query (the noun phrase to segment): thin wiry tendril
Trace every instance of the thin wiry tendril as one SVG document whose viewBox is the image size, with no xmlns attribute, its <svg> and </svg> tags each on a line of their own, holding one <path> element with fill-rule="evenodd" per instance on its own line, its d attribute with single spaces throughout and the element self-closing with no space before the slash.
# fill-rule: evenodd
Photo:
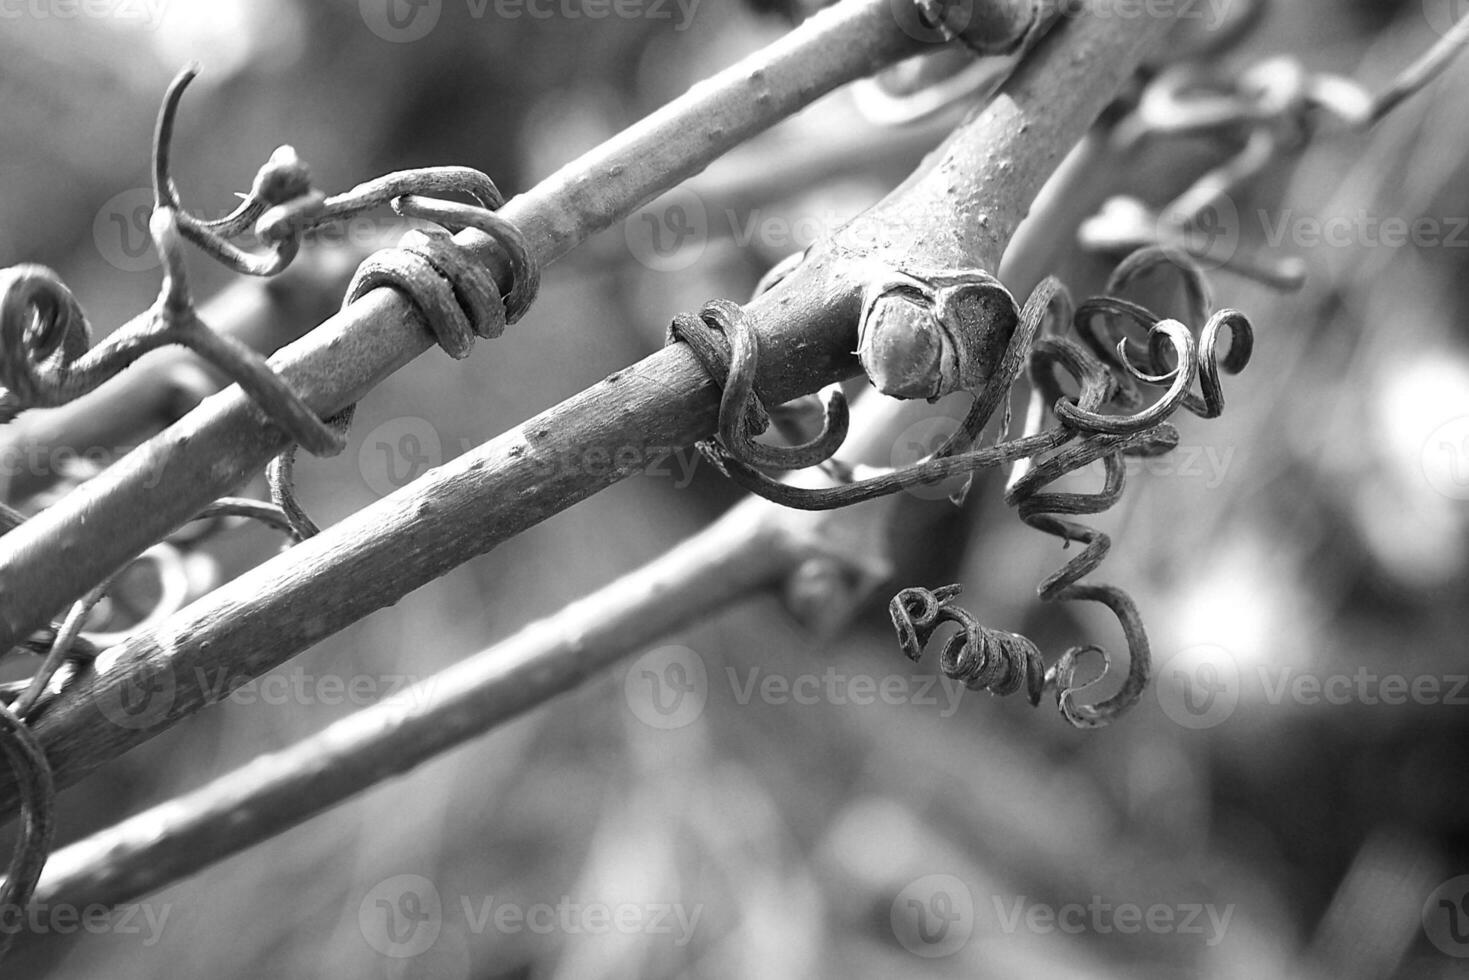
<svg viewBox="0 0 1469 980">
<path fill-rule="evenodd" d="M 411 234 L 401 248 L 380 253 L 363 266 L 372 270 L 367 284 L 402 288 L 422 313 L 439 343 L 454 356 L 466 355 L 476 336 L 492 336 L 525 313 L 537 291 L 540 273 L 523 233 L 494 212 L 505 198 L 486 175 L 465 167 L 439 167 L 392 173 L 330 198 L 311 187 L 309 170 L 289 146 L 279 148 L 257 174 L 251 190 L 233 214 L 211 222 L 185 211 L 170 171 L 172 139 L 182 95 L 198 70 L 191 64 L 170 84 L 158 116 L 153 143 L 154 208 L 148 228 L 163 266 L 163 281 L 155 304 L 91 348 L 91 327 L 79 303 L 54 272 L 38 265 L 22 265 L 0 271 L 0 424 L 28 408 L 61 405 L 95 389 L 151 350 L 171 344 L 188 347 L 240 385 L 272 422 L 314 455 L 334 455 L 345 446 L 344 432 L 322 420 L 269 366 L 264 357 L 233 338 L 213 331 L 198 315 L 189 291 L 182 242 L 186 240 L 237 272 L 261 276 L 279 274 L 296 257 L 305 234 L 324 222 L 339 220 L 391 203 L 404 215 L 480 230 L 507 259 L 508 282 L 494 283 L 486 269 L 440 232 Z M 249 253 L 229 240 L 252 232 L 268 251 Z M 418 196 L 457 192 L 475 200 L 477 207 Z"/>
<path fill-rule="evenodd" d="M 0 957 L 5 956 L 24 922 L 24 911 L 29 904 L 50 851 L 54 830 L 55 783 L 51 768 L 39 740 L 26 724 L 7 706 L 0 704 L 0 750 L 5 756 L 15 777 L 20 803 L 19 832 L 5 878 L 0 883 Z"/>
<path fill-rule="evenodd" d="M 936 631 L 946 623 L 955 623 L 961 628 L 945 642 L 940 655 L 940 667 L 945 675 L 966 684 L 969 688 L 1003 696 L 1023 690 L 1032 706 L 1038 704 L 1045 686 L 1045 665 L 1038 648 L 1024 636 L 984 626 L 970 613 L 950 601 L 961 592 L 961 585 L 951 585 L 932 590 L 913 588 L 901 590 L 890 602 L 889 613 L 903 653 L 917 663 Z"/>
<path fill-rule="evenodd" d="M 127 569 L 115 574 L 74 602 L 60 624 L 32 635 L 16 648 L 44 656 L 42 663 L 29 680 L 0 684 L 0 704 L 6 704 L 20 719 L 28 719 L 42 706 L 43 700 L 60 692 L 50 690 L 63 668 L 88 663 L 104 649 L 122 641 L 132 633 L 149 628 L 177 612 L 194 596 L 178 547 L 167 543 L 153 546 L 137 558 L 129 567 L 149 562 L 158 570 L 159 594 L 147 615 L 124 632 L 84 632 L 85 624 L 98 604 L 117 588 Z M 290 516 L 277 504 L 246 498 L 224 497 L 210 504 L 194 517 L 195 522 L 236 516 L 253 520 L 298 541 L 305 539 Z M 23 515 L 13 512 L 15 519 L 24 520 Z"/>
<path fill-rule="evenodd" d="M 941 647 L 940 670 L 970 687 L 1001 695 L 1024 689 L 1032 703 L 1051 690 L 1065 719 L 1082 729 L 1107 724 L 1136 702 L 1149 679 L 1150 653 L 1143 622 L 1128 594 L 1115 586 L 1081 582 L 1103 562 L 1112 544 L 1107 535 L 1072 518 L 1104 512 L 1119 500 L 1125 485 L 1124 456 L 1164 454 L 1178 445 L 1179 433 L 1167 420 L 1181 408 L 1210 419 L 1224 407 L 1219 372 L 1236 373 L 1247 365 L 1254 340 L 1249 320 L 1235 309 L 1211 312 L 1212 300 L 1202 271 L 1191 261 L 1150 245 L 1127 257 L 1109 279 L 1106 294 L 1075 307 L 1061 282 L 1049 277 L 1034 290 L 1022 308 L 1006 350 L 957 431 L 934 453 L 914 465 L 828 488 L 795 488 L 763 474 L 761 468 L 788 469 L 821 464 L 832 475 L 854 472 L 830 456 L 845 433 L 845 402 L 840 426 L 830 422 L 817 439 L 792 451 L 755 444 L 749 436 L 752 418 L 763 420 L 767 413 L 753 393 L 759 354 L 757 336 L 738 305 L 721 300 L 706 305 L 699 315 L 677 318 L 670 338 L 687 341 L 723 387 L 718 437 L 699 444 L 699 449 L 737 484 L 779 504 L 811 511 L 846 506 L 934 480 L 1017 462 L 1006 498 L 1027 525 L 1083 547 L 1037 589 L 1042 601 L 1097 601 L 1111 610 L 1120 623 L 1128 651 L 1128 675 L 1115 695 L 1091 705 L 1080 699 L 1106 675 L 1111 660 L 1099 645 L 1069 648 L 1048 670 L 1035 644 L 1019 635 L 987 627 L 953 602 L 959 587 L 903 589 L 889 608 L 904 653 L 916 660 L 943 624 L 960 627 Z M 1160 317 L 1119 294 L 1143 274 L 1166 265 L 1179 271 L 1190 319 L 1203 325 L 1198 340 L 1183 322 Z M 1022 436 L 977 449 L 980 436 L 1026 366 L 1035 398 L 1026 431 Z M 1098 462 L 1103 465 L 1104 486 L 1090 493 L 1045 491 L 1056 480 Z M 1101 658 L 1100 675 L 1080 685 L 1075 678 L 1088 654 Z M 1139 385 L 1167 389 L 1147 406 Z M 1126 337 L 1127 324 L 1147 331 L 1143 344 Z M 1226 328 L 1231 340 L 1222 357 L 1217 347 Z M 1077 393 L 1070 396 L 1059 375 L 1068 376 Z M 1081 340 L 1061 335 L 1070 326 Z"/>
<path fill-rule="evenodd" d="M 295 478 L 296 447 L 292 445 L 274 458 L 267 467 L 266 478 L 272 504 L 285 518 L 288 532 L 297 543 L 320 534 L 320 528 L 306 512 L 296 493 Z M 354 404 L 327 421 L 344 433 L 348 430 L 355 414 Z"/>
</svg>

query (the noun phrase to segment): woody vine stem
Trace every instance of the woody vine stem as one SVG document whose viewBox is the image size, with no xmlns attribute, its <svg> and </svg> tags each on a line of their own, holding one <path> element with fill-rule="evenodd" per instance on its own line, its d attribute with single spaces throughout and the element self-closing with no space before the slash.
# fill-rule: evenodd
<svg viewBox="0 0 1469 980">
<path fill-rule="evenodd" d="M 241 678 L 257 676 L 332 632 L 638 468 L 650 447 L 688 444 L 715 431 L 720 390 L 690 351 L 677 344 L 491 441 L 198 601 L 169 621 L 104 653 L 45 709 L 33 723 L 62 785 L 194 711 L 211 695 L 193 683 L 195 666 Z M 1011 232 L 1064 151 L 1078 140 L 1166 24 L 1124 25 L 1080 17 L 1060 25 L 1045 38 L 1002 97 L 962 127 L 919 173 L 868 216 L 892 230 L 883 256 L 894 266 L 995 266 Z M 889 3 L 848 0 L 745 64 L 732 68 L 504 208 L 543 261 L 712 158 L 710 132 L 748 134 L 842 80 L 914 51 L 918 43 L 894 24 Z M 253 406 L 236 391 L 215 396 L 172 428 L 0 541 L 0 604 L 12 629 L 66 597 L 96 563 L 141 524 L 184 520 L 285 447 L 278 430 L 260 424 Z M 762 350 L 760 391 L 772 405 L 857 373 L 852 330 L 870 249 L 842 251 L 838 245 L 803 266 L 744 310 Z M 427 344 L 420 318 L 396 291 L 377 289 L 276 357 L 280 372 L 318 412 L 334 412 L 360 395 L 368 377 Z M 145 725 L 126 727 L 109 722 L 107 708 L 137 686 L 166 685 L 167 705 Z M 598 446 L 624 465 L 601 473 L 571 472 L 556 461 Z M 92 550 L 80 548 L 79 514 L 89 527 L 119 527 Z M 968 216 L 953 236 L 930 236 L 927 229 L 953 223 L 959 204 Z M 327 385 L 347 392 L 341 402 L 312 400 Z M 14 780 L 0 777 L 0 800 L 13 807 Z M 609 170 L 622 175 L 608 186 L 589 177 Z M 141 509 L 146 476 L 159 482 Z"/>
<path fill-rule="evenodd" d="M 714 303 L 674 322 L 676 343 L 319 534 L 289 496 L 289 455 L 276 470 L 276 504 L 220 500 L 294 440 L 321 455 L 341 447 L 338 418 L 376 382 L 436 342 L 456 358 L 515 321 L 533 299 L 539 268 L 748 137 L 836 86 L 925 48 L 894 11 L 905 4 L 846 0 L 765 51 L 719 76 L 507 204 L 487 178 L 460 167 L 393 175 L 330 198 L 314 189 L 295 154 L 278 150 L 236 215 L 204 223 L 183 211 L 167 165 L 168 135 L 183 83 L 171 91 L 159 128 L 154 234 L 165 262 L 165 284 L 155 308 L 108 340 L 112 350 L 184 342 L 229 371 L 243 387 L 214 397 L 99 477 L 0 538 L 0 650 L 27 643 L 79 595 L 93 602 L 120 569 L 172 530 L 206 512 L 250 513 L 302 541 L 279 557 L 111 648 L 39 677 L 11 706 L 24 722 L 22 745 L 44 752 L 58 784 L 69 782 L 226 693 L 203 690 L 202 676 L 256 677 L 320 639 L 644 465 L 650 448 L 706 440 L 706 452 L 740 484 L 796 508 L 839 506 L 892 490 L 901 473 L 868 479 L 831 459 L 845 432 L 845 406 L 832 402 L 821 437 L 783 450 L 752 440 L 774 406 L 864 371 L 882 391 L 910 398 L 970 389 L 977 401 L 964 429 L 915 475 L 930 477 L 1039 456 L 1016 473 L 1009 496 L 1027 523 L 1087 547 L 1041 589 L 1044 597 L 1100 600 L 1118 613 L 1130 650 L 1124 689 L 1100 705 L 1076 704 L 1073 674 L 1088 648 L 1072 649 L 1049 668 L 1024 638 L 983 627 L 952 603 L 951 590 L 904 590 L 891 606 L 906 652 L 915 658 L 944 621 L 961 627 L 940 655 L 944 671 L 995 693 L 1052 691 L 1074 724 L 1101 724 L 1136 698 L 1146 677 L 1147 647 L 1136 612 L 1120 589 L 1078 583 L 1106 554 L 1106 539 L 1068 518 L 1107 507 L 1121 491 L 1121 453 L 1165 451 L 1177 438 L 1166 419 L 1180 406 L 1210 418 L 1222 408 L 1217 371 L 1238 371 L 1249 359 L 1250 326 L 1237 311 L 1213 310 L 1198 272 L 1176 254 L 1199 336 L 1122 298 L 1129 282 L 1170 258 L 1148 248 L 1122 264 L 1104 296 L 1073 307 L 1059 283 L 1044 282 L 1021 309 L 990 275 L 1041 185 L 1136 69 L 1171 20 L 1051 16 L 1025 0 L 992 0 L 956 27 L 948 3 L 915 3 L 928 30 L 981 52 L 1029 51 L 1010 83 L 885 200 L 784 270 L 749 304 Z M 189 297 L 178 243 L 185 238 L 244 273 L 270 274 L 285 266 L 311 223 L 384 202 L 457 233 L 415 234 L 360 268 L 343 311 L 266 365 L 253 353 L 203 328 Z M 86 354 L 76 301 L 40 273 L 25 270 L 7 280 L 6 351 L 32 344 L 34 362 L 8 371 L 5 411 L 64 400 L 96 384 L 103 356 Z M 987 449 L 978 448 L 983 431 L 1028 360 L 1037 401 L 1023 435 Z M 1040 493 L 1057 476 L 1096 459 L 1108 467 L 1101 494 Z M 835 486 L 800 492 L 760 472 L 824 464 Z M 115 706 L 140 686 L 165 693 L 156 710 L 119 725 Z M 86 611 L 79 605 L 49 639 L 48 669 L 60 668 Z M 616 464 L 600 474 L 556 465 L 557 460 L 601 447 Z M 0 777 L 0 800 L 8 810 L 26 787 L 33 819 L 39 787 Z M 226 241 L 253 224 L 271 250 L 244 254 Z M 470 194 L 474 207 L 422 197 L 443 192 Z M 1167 390 L 1145 408 L 1137 384 Z M 1146 344 L 1127 340 L 1123 321 L 1146 332 Z M 1056 367 L 1074 380 L 1075 395 L 1051 376 Z"/>
</svg>

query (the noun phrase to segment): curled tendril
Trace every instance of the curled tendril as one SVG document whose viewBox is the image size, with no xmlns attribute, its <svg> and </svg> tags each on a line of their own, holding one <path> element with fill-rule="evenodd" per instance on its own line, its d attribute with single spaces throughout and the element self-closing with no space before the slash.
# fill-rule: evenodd
<svg viewBox="0 0 1469 980">
<path fill-rule="evenodd" d="M 833 390 L 827 403 L 822 431 L 808 442 L 793 446 L 778 446 L 755 442 L 751 430 L 764 431 L 770 417 L 755 390 L 759 359 L 758 343 L 743 310 L 735 303 L 718 299 L 706 305 L 697 316 L 677 316 L 670 327 L 670 342 L 687 342 L 700 360 L 723 384 L 719 426 L 720 449 L 736 455 L 743 465 L 786 470 L 806 468 L 827 461 L 846 438 L 850 415 L 843 392 Z M 712 451 L 707 443 L 700 443 L 701 450 Z"/>
<path fill-rule="evenodd" d="M 284 270 L 297 255 L 304 234 L 319 225 L 349 218 L 410 194 L 462 193 L 474 199 L 484 209 L 497 210 L 505 199 L 491 179 L 479 171 L 464 167 L 434 167 L 396 172 L 361 184 L 341 194 L 329 196 L 312 188 L 309 169 L 291 146 L 280 146 L 258 171 L 250 191 L 231 214 L 216 220 L 204 220 L 183 210 L 170 170 L 172 134 L 183 93 L 198 73 L 197 65 L 189 65 L 174 79 L 166 93 L 155 133 L 154 186 L 156 207 L 177 211 L 180 230 L 186 239 L 234 271 L 255 276 L 272 276 Z M 248 253 L 228 240 L 252 233 L 271 250 L 265 254 Z"/>
<path fill-rule="evenodd" d="M 1086 410 L 1065 400 L 1055 403 L 1054 412 L 1060 421 L 1074 428 L 1090 432 L 1124 435 L 1148 429 L 1170 416 L 1188 397 L 1197 373 L 1196 346 L 1193 336 L 1183 324 L 1174 320 L 1161 320 L 1150 329 L 1150 339 L 1162 335 L 1171 343 L 1176 357 L 1176 366 L 1168 372 L 1150 376 L 1135 370 L 1126 359 L 1122 341 L 1117 351 L 1130 375 L 1148 383 L 1169 383 L 1169 389 L 1163 397 L 1147 408 L 1127 416 L 1114 416 Z"/>
<path fill-rule="evenodd" d="M 0 424 L 27 408 L 59 405 L 92 391 L 149 351 L 168 344 L 188 347 L 240 385 L 273 424 L 314 455 L 334 455 L 345 446 L 345 432 L 323 421 L 270 367 L 264 357 L 229 336 L 215 333 L 199 318 L 189 291 L 182 243 L 186 240 L 235 271 L 260 277 L 280 273 L 296 257 L 305 234 L 316 226 L 392 203 L 401 213 L 483 233 L 506 258 L 510 280 L 496 287 L 487 273 L 444 234 L 420 236 L 400 249 L 380 253 L 369 284 L 401 287 L 424 314 L 437 339 L 455 356 L 467 354 L 475 336 L 491 336 L 523 314 L 535 297 L 540 274 L 528 241 L 510 222 L 494 213 L 505 201 L 490 177 L 466 167 L 438 167 L 392 173 L 330 197 L 312 188 L 309 170 L 289 146 L 280 147 L 257 173 L 251 189 L 233 213 L 215 221 L 204 220 L 183 209 L 170 169 L 172 140 L 182 96 L 199 69 L 190 64 L 169 85 L 157 119 L 153 149 L 154 208 L 148 227 L 164 269 L 160 294 L 152 307 L 91 348 L 91 328 L 79 303 L 52 270 L 27 264 L 0 271 Z M 230 240 L 252 232 L 267 251 L 247 252 Z M 421 195 L 464 194 L 476 205 L 456 204 Z"/>
<path fill-rule="evenodd" d="M 52 684 L 65 668 L 90 662 L 104 649 L 121 642 L 134 633 L 151 628 L 176 613 L 197 594 L 184 563 L 182 550 L 174 544 L 162 543 L 149 548 L 122 571 L 116 573 L 72 604 L 62 622 L 33 635 L 15 648 L 43 656 L 42 664 L 28 680 L 0 685 L 0 703 L 5 705 L 20 719 L 30 719 L 54 693 Z M 121 579 L 132 567 L 151 565 L 158 579 L 158 594 L 147 614 L 126 630 L 114 632 L 83 631 L 88 620 L 101 601 L 117 590 Z M 273 503 L 246 498 L 223 497 L 195 514 L 194 521 L 217 522 L 220 518 L 236 517 L 254 520 L 299 542 L 305 537 L 284 509 Z M 6 529 L 24 520 L 24 516 L 11 511 L 4 523 Z"/>
<path fill-rule="evenodd" d="M 24 921 L 21 913 L 30 902 L 50 851 L 54 833 L 55 783 L 51 768 L 38 738 L 10 708 L 0 703 L 0 748 L 13 772 L 20 801 L 20 828 L 4 880 L 0 882 L 0 917 L 6 924 L 0 932 L 0 958 L 8 951 Z"/>
<path fill-rule="evenodd" d="M 1022 636 L 984 626 L 953 602 L 959 587 L 902 590 L 889 609 L 904 652 L 915 661 L 944 623 L 960 627 L 944 643 L 939 663 L 946 675 L 999 695 L 1024 689 L 1034 704 L 1045 690 L 1054 691 L 1061 714 L 1075 727 L 1106 725 L 1137 701 L 1151 671 L 1148 639 L 1134 604 L 1121 588 L 1081 581 L 1099 567 L 1112 546 L 1109 536 L 1073 518 L 1104 512 L 1121 498 L 1125 482 L 1124 456 L 1158 456 L 1176 448 L 1180 434 L 1167 420 L 1181 408 L 1210 419 L 1224 407 L 1219 372 L 1236 373 L 1248 364 L 1254 338 L 1248 318 L 1234 309 L 1214 312 L 1207 282 L 1197 264 L 1149 246 L 1126 258 L 1109 278 L 1106 295 L 1075 306 L 1063 284 L 1050 277 L 1037 286 L 1021 309 L 1008 346 L 956 432 L 940 448 L 919 463 L 856 480 L 857 469 L 833 458 L 836 427 L 829 425 L 804 465 L 822 465 L 838 485 L 824 488 L 792 487 L 759 471 L 774 459 L 788 465 L 791 456 L 768 455 L 749 438 L 750 418 L 765 418 L 753 388 L 758 369 L 758 339 L 739 307 L 724 300 L 708 304 L 698 318 L 680 317 L 669 332 L 673 340 L 687 340 L 723 389 L 718 437 L 700 444 L 700 450 L 737 484 L 778 504 L 815 511 L 850 505 L 914 485 L 1015 462 L 1006 500 L 1028 526 L 1083 547 L 1037 588 L 1042 601 L 1097 601 L 1112 610 L 1122 628 L 1130 667 L 1120 690 L 1096 704 L 1082 703 L 1083 694 L 1102 680 L 1111 664 L 1107 652 L 1095 644 L 1069 649 L 1047 670 L 1037 648 Z M 1198 340 L 1182 321 L 1163 318 L 1119 295 L 1140 276 L 1165 265 L 1178 270 L 1189 318 L 1203 325 Z M 981 435 L 1027 367 L 1034 396 L 1025 434 L 980 448 Z M 1090 493 L 1046 491 L 1058 479 L 1098 462 L 1103 465 L 1104 486 Z M 1090 657 L 1101 658 L 1098 677 L 1078 685 L 1078 669 Z M 1160 397 L 1145 406 L 1140 386 L 1167 388 Z M 1221 359 L 1219 337 L 1227 328 L 1231 340 Z M 1127 336 L 1128 327 L 1147 331 L 1141 342 Z"/>
<path fill-rule="evenodd" d="M 487 235 L 506 255 L 510 281 L 501 288 L 507 322 L 513 324 L 521 318 L 534 300 L 539 290 L 540 274 L 538 265 L 532 260 L 530 246 L 524 235 L 513 223 L 485 207 L 472 207 L 453 202 L 412 195 L 396 196 L 392 202 L 393 209 L 403 216 L 429 220 L 454 232 L 463 228 L 473 228 Z"/>
<path fill-rule="evenodd" d="M 320 533 L 320 528 L 305 511 L 296 494 L 294 471 L 297 447 L 289 446 L 268 465 L 266 472 L 267 483 L 273 509 L 284 518 L 285 526 L 280 528 L 288 533 L 295 542 L 304 541 Z M 328 421 L 344 433 L 348 430 L 355 414 L 355 404 Z"/>
<path fill-rule="evenodd" d="M 889 613 L 903 651 L 913 661 L 918 661 L 934 634 L 946 623 L 956 623 L 960 629 L 946 640 L 940 654 L 940 667 L 945 676 L 960 681 L 973 690 L 985 690 L 997 696 L 1005 696 L 1024 690 L 1031 705 L 1038 704 L 1045 685 L 1045 665 L 1038 648 L 1024 636 L 984 626 L 969 612 L 949 602 L 961 592 L 960 585 L 949 585 L 932 591 L 921 588 L 908 588 L 897 593 L 889 604 Z"/>
</svg>

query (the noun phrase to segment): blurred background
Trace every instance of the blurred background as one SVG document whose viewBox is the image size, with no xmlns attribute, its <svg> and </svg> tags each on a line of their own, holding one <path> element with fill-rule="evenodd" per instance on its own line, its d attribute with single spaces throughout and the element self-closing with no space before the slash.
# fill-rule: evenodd
<svg viewBox="0 0 1469 980">
<path fill-rule="evenodd" d="M 1131 469 L 1125 500 L 1093 522 L 1113 535 L 1113 553 L 1095 578 L 1130 589 L 1150 626 L 1157 680 L 1127 719 L 1101 732 L 1074 732 L 1054 711 L 935 684 L 935 664 L 902 659 L 884 609 L 896 587 L 960 582 L 981 621 L 1033 636 L 1049 656 L 1092 639 L 1117 646 L 1105 616 L 1035 600 L 1035 585 L 1070 556 L 1003 505 L 1001 475 L 980 477 L 962 509 L 923 491 L 902 498 L 883 549 L 896 574 L 833 636 L 803 632 L 773 595 L 741 604 L 645 653 L 703 667 L 702 702 L 672 725 L 652 723 L 625 665 L 492 734 L 147 900 L 105 934 L 45 938 L 13 953 L 5 975 L 21 977 L 1024 977 L 1449 977 L 1469 962 L 1469 757 L 1463 751 L 1469 690 L 1469 294 L 1468 65 L 1461 64 L 1367 135 L 1323 135 L 1230 196 L 1239 255 L 1304 261 L 1308 285 L 1283 295 L 1223 268 L 1211 275 L 1217 300 L 1250 313 L 1257 331 L 1255 363 L 1227 383 L 1222 419 L 1182 419 L 1179 450 Z M 153 301 L 159 281 L 145 235 L 151 121 L 168 80 L 189 59 L 204 69 L 184 101 L 173 158 L 184 205 L 210 217 L 225 213 L 275 145 L 293 144 L 329 193 L 391 170 L 444 163 L 479 167 L 512 195 L 790 27 L 778 12 L 730 2 L 632 4 L 596 18 L 591 4 L 256 0 L 83 3 L 0 3 L 0 266 L 36 261 L 58 269 L 104 333 Z M 533 312 L 461 366 L 432 351 L 385 382 L 361 404 L 346 454 L 299 467 L 306 505 L 327 524 L 658 348 L 671 315 L 715 297 L 745 298 L 763 271 L 884 195 L 941 139 L 955 111 L 900 125 L 872 87 L 833 95 L 549 269 Z M 281 672 L 303 680 L 288 697 L 249 686 L 62 794 L 60 845 L 191 788 L 461 659 L 663 552 L 740 498 L 688 453 L 588 500 L 301 656 Z M 1441 34 L 1458 8 L 1448 0 L 1288 0 L 1220 64 L 1224 74 L 1281 53 L 1379 88 Z M 1152 141 L 1091 189 L 1163 205 L 1230 149 L 1214 140 Z M 375 900 L 429 883 L 443 904 L 438 938 L 411 956 L 386 956 L 366 923 Z M 226 578 L 273 555 L 279 537 L 244 526 L 215 537 L 202 559 Z M 315 246 L 312 259 L 346 268 L 401 228 L 386 213 Z M 1051 262 L 1079 297 L 1098 292 L 1115 259 L 1067 246 Z M 289 279 L 301 331 L 339 302 L 342 276 Z M 226 287 L 231 276 L 194 252 L 189 263 L 201 298 Z M 361 681 L 362 697 L 323 697 L 322 678 Z"/>
</svg>

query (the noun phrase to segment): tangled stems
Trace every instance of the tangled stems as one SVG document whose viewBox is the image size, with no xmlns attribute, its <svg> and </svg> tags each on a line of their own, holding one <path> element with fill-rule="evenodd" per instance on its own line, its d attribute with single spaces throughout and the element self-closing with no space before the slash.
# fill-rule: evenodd
<svg viewBox="0 0 1469 980">
<path fill-rule="evenodd" d="M 715 431 L 720 390 L 688 351 L 675 348 L 654 355 L 424 476 L 411 492 L 386 498 L 184 608 L 161 629 L 127 639 L 97 671 L 89 671 L 37 721 L 60 781 L 71 781 L 203 707 L 210 699 L 194 682 L 190 665 L 205 662 L 255 677 L 325 636 L 628 474 L 624 467 L 598 474 L 542 466 L 562 453 L 593 445 L 680 446 Z M 955 268 L 955 252 L 991 269 L 1041 184 L 1169 24 L 1162 18 L 1138 24 L 1082 17 L 1060 23 L 1021 65 L 1004 95 L 959 128 L 942 151 L 871 215 L 893 234 L 872 242 L 821 249 L 753 311 L 762 349 L 761 391 L 774 404 L 852 376 L 852 271 L 867 260 L 915 260 L 930 268 Z M 505 214 L 527 233 L 541 262 L 549 261 L 720 153 L 844 79 L 913 52 L 911 39 L 894 29 L 888 0 L 844 0 L 774 47 L 727 72 L 506 205 Z M 86 497 L 89 524 L 115 532 L 88 548 L 74 521 L 83 495 L 71 495 L 11 534 L 0 570 L 0 630 L 13 643 L 44 623 L 34 610 L 60 608 L 94 585 L 286 447 L 278 431 L 260 426 L 246 400 L 235 395 L 211 401 L 104 473 Z M 403 295 L 379 288 L 275 360 L 323 416 L 347 406 L 430 344 L 424 323 Z M 94 725 L 97 704 L 137 678 L 159 670 L 174 670 L 179 690 L 155 725 L 145 730 Z M 990 222 L 956 222 L 953 235 L 933 235 L 934 222 L 960 204 Z M 504 270 L 481 233 L 468 230 L 455 237 L 498 271 Z M 139 475 L 166 458 L 167 478 L 144 497 Z M 78 559 L 62 563 L 57 546 L 74 541 Z M 13 804 L 13 788 L 0 773 L 0 795 Z M 982 164 L 943 169 L 947 160 Z"/>
<path fill-rule="evenodd" d="M 759 348 L 738 305 L 720 301 L 707 305 L 697 318 L 679 318 L 670 335 L 692 340 L 706 363 L 722 355 L 729 362 L 709 368 L 723 383 L 719 435 L 699 448 L 736 483 L 773 502 L 804 510 L 833 509 L 882 496 L 916 484 L 1020 462 L 1005 498 L 1027 525 L 1084 548 L 1038 587 L 1041 600 L 1084 600 L 1104 603 L 1119 620 L 1128 649 L 1129 671 L 1121 690 L 1101 703 L 1084 704 L 1079 696 L 1103 678 L 1078 686 L 1074 680 L 1083 657 L 1092 652 L 1101 658 L 1104 676 L 1111 661 L 1099 646 L 1072 647 L 1048 669 L 1033 643 L 1018 635 L 986 627 L 953 603 L 959 587 L 902 590 L 892 601 L 890 612 L 904 652 L 915 660 L 944 623 L 959 625 L 940 650 L 940 667 L 947 676 L 998 695 L 1024 689 L 1033 704 L 1050 689 L 1064 717 L 1078 728 L 1103 726 L 1136 702 L 1147 682 L 1151 664 L 1147 636 L 1134 602 L 1120 588 L 1081 581 L 1101 564 L 1112 546 L 1108 535 L 1070 518 L 1107 511 L 1124 493 L 1124 455 L 1160 455 L 1177 446 L 1178 432 L 1168 421 L 1181 407 L 1204 418 L 1218 417 L 1224 405 L 1219 372 L 1237 373 L 1248 364 L 1254 337 L 1247 317 L 1235 310 L 1212 311 L 1208 287 L 1198 266 L 1150 245 L 1127 257 L 1108 281 L 1107 293 L 1075 308 L 1061 282 L 1050 277 L 1037 286 L 1018 315 L 1007 348 L 955 434 L 923 462 L 858 480 L 853 469 L 830 459 L 845 433 L 845 402 L 816 439 L 791 451 L 764 446 L 749 438 L 749 418 L 768 414 L 753 391 Z M 1178 269 L 1191 318 L 1203 323 L 1199 340 L 1179 320 L 1165 319 L 1118 295 L 1138 277 L 1165 266 Z M 1027 365 L 1036 403 L 1026 434 L 978 448 L 981 435 L 1019 377 L 1022 365 Z M 840 481 L 836 486 L 816 489 L 789 486 L 762 473 L 760 467 L 794 469 L 820 464 Z M 1104 465 L 1105 483 L 1096 493 L 1044 492 L 1056 480 L 1098 462 Z M 1139 385 L 1166 389 L 1145 408 Z M 1128 326 L 1147 330 L 1141 342 L 1127 335 Z M 1231 338 L 1222 358 L 1217 347 L 1226 328 Z M 1082 341 L 1060 334 L 1065 326 L 1074 329 Z M 1069 396 L 1060 374 L 1078 391 Z M 716 331 L 726 339 L 722 344 L 709 335 Z M 1043 426 L 1048 412 L 1055 424 Z"/>
</svg>

